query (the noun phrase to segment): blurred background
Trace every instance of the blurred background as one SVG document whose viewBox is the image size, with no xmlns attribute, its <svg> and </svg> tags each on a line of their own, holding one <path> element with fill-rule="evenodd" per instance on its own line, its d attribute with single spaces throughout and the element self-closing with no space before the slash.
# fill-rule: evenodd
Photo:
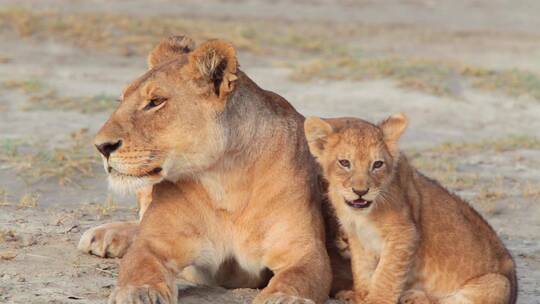
<svg viewBox="0 0 540 304">
<path fill-rule="evenodd" d="M 91 138 L 113 110 L 124 86 L 146 71 L 146 55 L 160 39 L 173 34 L 187 34 L 199 43 L 211 37 L 230 40 L 237 48 L 241 68 L 261 87 L 284 96 L 303 114 L 330 117 L 355 115 L 375 122 L 399 110 L 407 113 L 412 121 L 402 145 L 418 168 L 465 198 L 488 219 L 517 259 L 520 284 L 520 303 L 540 303 L 540 17 L 540 0 L 480 0 L 332 1 L 302 0 L 296 1 L 230 0 L 194 1 L 2 0 L 0 4 L 0 303 L 102 303 L 110 292 L 117 274 L 117 262 L 76 253 L 76 244 L 83 230 L 101 223 L 136 218 L 136 204 L 132 197 L 114 197 L 108 193 L 104 172 L 91 144 Z M 216 289 L 192 291 L 186 301 L 200 304 L 206 297 L 211 302 L 244 303 L 255 291 L 227 291 Z"/>
</svg>

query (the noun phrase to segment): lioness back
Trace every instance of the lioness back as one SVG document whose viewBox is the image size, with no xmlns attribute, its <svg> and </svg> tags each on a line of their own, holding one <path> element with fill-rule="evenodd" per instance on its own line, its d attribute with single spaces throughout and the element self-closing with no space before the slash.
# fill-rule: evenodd
<svg viewBox="0 0 540 304">
<path fill-rule="evenodd" d="M 310 150 L 321 166 L 328 183 L 328 197 L 344 230 L 349 235 L 354 281 L 354 291 L 344 291 L 339 294 L 340 298 L 361 303 L 446 303 L 515 303 L 517 292 L 515 266 L 511 256 L 492 228 L 467 202 L 449 192 L 437 182 L 426 177 L 410 165 L 406 157 L 400 153 L 397 144 L 407 125 L 406 116 L 397 113 L 377 125 L 354 118 L 323 120 L 319 118 L 308 118 L 304 126 Z"/>
</svg>

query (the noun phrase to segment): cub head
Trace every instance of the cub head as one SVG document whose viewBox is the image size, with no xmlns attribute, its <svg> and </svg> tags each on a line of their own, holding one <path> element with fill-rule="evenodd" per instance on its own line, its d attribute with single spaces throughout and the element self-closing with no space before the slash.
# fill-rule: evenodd
<svg viewBox="0 0 540 304">
<path fill-rule="evenodd" d="M 328 189 L 330 198 L 333 204 L 339 204 L 343 203 L 355 209 L 364 209 L 370 207 L 390 180 L 393 172 L 393 166 L 399 155 L 397 144 L 407 125 L 407 118 L 402 113 L 391 116 L 377 125 L 358 119 L 351 118 L 323 119 L 315 117 L 307 118 L 304 124 L 304 128 L 310 151 L 315 157 L 321 166 L 329 185 Z"/>
<path fill-rule="evenodd" d="M 149 70 L 125 88 L 121 97 L 119 106 L 100 130 L 94 140 L 94 144 L 101 154 L 112 188 L 125 191 L 132 190 L 145 185 L 157 183 L 164 179 L 175 180 L 185 175 L 193 175 L 213 165 L 224 153 L 226 142 L 225 129 L 220 115 L 223 111 L 226 103 L 234 89 L 237 78 L 238 66 L 235 50 L 231 44 L 221 40 L 210 40 L 197 47 L 191 39 L 183 36 L 174 36 L 162 41 L 148 56 Z"/>
</svg>

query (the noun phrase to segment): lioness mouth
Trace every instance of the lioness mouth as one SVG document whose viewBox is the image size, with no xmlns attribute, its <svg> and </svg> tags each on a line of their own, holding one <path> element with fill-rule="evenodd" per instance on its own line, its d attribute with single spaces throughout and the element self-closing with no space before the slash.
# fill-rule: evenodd
<svg viewBox="0 0 540 304">
<path fill-rule="evenodd" d="M 372 201 L 367 201 L 360 198 L 352 201 L 345 200 L 346 204 L 353 208 L 358 208 L 360 209 L 369 207 L 371 205 Z"/>
<path fill-rule="evenodd" d="M 108 170 L 110 174 L 114 174 L 126 176 L 135 177 L 146 177 L 155 175 L 159 174 L 162 170 L 162 168 L 161 167 L 157 167 L 146 173 L 139 175 L 129 174 L 121 172 L 118 171 L 111 167 L 109 167 L 109 170 Z"/>
</svg>

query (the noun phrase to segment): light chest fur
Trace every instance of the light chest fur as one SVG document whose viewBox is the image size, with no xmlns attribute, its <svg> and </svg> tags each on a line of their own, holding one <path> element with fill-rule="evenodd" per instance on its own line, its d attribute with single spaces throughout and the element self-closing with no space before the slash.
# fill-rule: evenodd
<svg viewBox="0 0 540 304">
<path fill-rule="evenodd" d="M 255 248 L 251 248 L 249 239 L 250 235 L 245 233 L 244 227 L 249 224 L 249 219 L 238 215 L 238 209 L 245 205 L 250 196 L 243 191 L 234 191 L 238 184 L 236 175 L 227 175 L 215 173 L 201 175 L 199 181 L 202 187 L 208 196 L 212 208 L 205 209 L 204 220 L 200 225 L 206 225 L 206 241 L 202 243 L 201 253 L 195 260 L 191 272 L 197 273 L 195 282 L 213 285 L 221 285 L 231 287 L 243 286 L 258 287 L 260 283 L 261 275 L 265 268 L 260 256 L 256 252 Z M 217 274 L 222 271 L 235 273 L 235 278 L 225 277 Z M 222 282 L 217 282 L 209 278 L 226 279 Z M 222 269 L 224 263 L 229 263 L 228 268 Z M 201 281 L 201 277 L 208 278 Z M 193 274 L 188 277 L 193 278 Z"/>
<path fill-rule="evenodd" d="M 378 229 L 369 217 L 369 210 L 341 210 L 338 211 L 341 224 L 348 235 L 358 239 L 364 248 L 364 249 L 373 253 L 377 256 L 380 256 L 384 243 Z M 347 207 L 346 209 L 351 209 Z"/>
</svg>

